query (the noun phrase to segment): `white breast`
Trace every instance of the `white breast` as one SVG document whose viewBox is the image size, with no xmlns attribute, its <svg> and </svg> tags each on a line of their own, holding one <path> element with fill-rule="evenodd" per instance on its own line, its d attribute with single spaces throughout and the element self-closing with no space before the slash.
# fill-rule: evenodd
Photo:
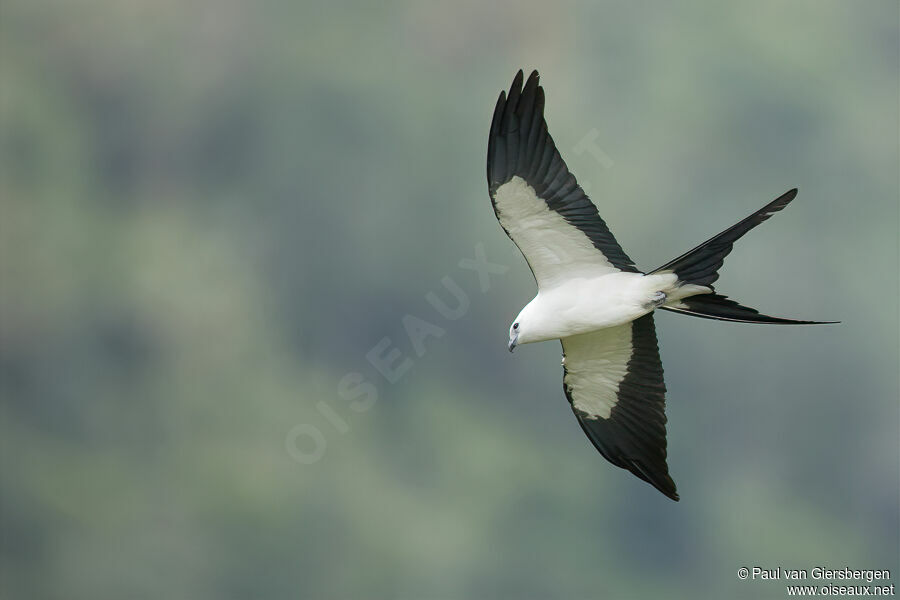
<svg viewBox="0 0 900 600">
<path fill-rule="evenodd" d="M 628 323 L 652 311 L 654 307 L 650 302 L 656 292 L 670 289 L 675 282 L 676 276 L 669 274 L 645 275 L 637 273 L 615 272 L 600 277 L 571 279 L 549 289 L 540 291 L 538 296 L 528 305 L 530 326 L 535 327 L 537 336 L 542 341 L 587 333 Z"/>
</svg>

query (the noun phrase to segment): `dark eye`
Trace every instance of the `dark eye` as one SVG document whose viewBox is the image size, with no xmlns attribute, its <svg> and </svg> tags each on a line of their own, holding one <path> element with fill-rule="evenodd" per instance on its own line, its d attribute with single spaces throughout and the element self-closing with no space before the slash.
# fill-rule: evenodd
<svg viewBox="0 0 900 600">
<path fill-rule="evenodd" d="M 516 330 L 518 329 L 519 325 L 519 323 L 514 323 L 513 325 L 513 329 Z"/>
</svg>

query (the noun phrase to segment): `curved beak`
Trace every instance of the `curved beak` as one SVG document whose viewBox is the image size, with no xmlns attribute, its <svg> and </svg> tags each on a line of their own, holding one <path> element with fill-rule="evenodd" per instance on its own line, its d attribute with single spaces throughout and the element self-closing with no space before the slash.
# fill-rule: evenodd
<svg viewBox="0 0 900 600">
<path fill-rule="evenodd" d="M 512 353 L 515 348 L 517 344 L 518 338 L 518 333 L 517 333 L 509 340 L 508 344 L 508 348 L 511 353 Z"/>
</svg>

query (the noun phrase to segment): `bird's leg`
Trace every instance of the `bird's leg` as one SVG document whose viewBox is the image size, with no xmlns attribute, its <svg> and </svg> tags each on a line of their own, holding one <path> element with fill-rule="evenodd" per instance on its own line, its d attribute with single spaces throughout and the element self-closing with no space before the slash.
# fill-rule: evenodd
<svg viewBox="0 0 900 600">
<path fill-rule="evenodd" d="M 666 302 L 667 298 L 667 293 L 660 291 L 656 291 L 652 296 L 649 302 L 644 306 L 649 309 L 654 309 L 660 306 Z"/>
</svg>

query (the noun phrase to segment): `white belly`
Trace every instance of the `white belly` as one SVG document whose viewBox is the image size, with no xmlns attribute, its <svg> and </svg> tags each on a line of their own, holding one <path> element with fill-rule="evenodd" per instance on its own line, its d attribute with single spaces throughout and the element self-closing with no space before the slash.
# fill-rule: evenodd
<svg viewBox="0 0 900 600">
<path fill-rule="evenodd" d="M 532 327 L 536 329 L 530 337 L 537 338 L 528 341 L 539 341 L 561 338 L 628 323 L 655 309 L 654 298 L 657 292 L 671 290 L 677 279 L 674 274 L 646 274 L 618 272 L 590 279 L 573 279 L 548 290 L 541 290 L 536 298 L 526 307 Z"/>
</svg>

